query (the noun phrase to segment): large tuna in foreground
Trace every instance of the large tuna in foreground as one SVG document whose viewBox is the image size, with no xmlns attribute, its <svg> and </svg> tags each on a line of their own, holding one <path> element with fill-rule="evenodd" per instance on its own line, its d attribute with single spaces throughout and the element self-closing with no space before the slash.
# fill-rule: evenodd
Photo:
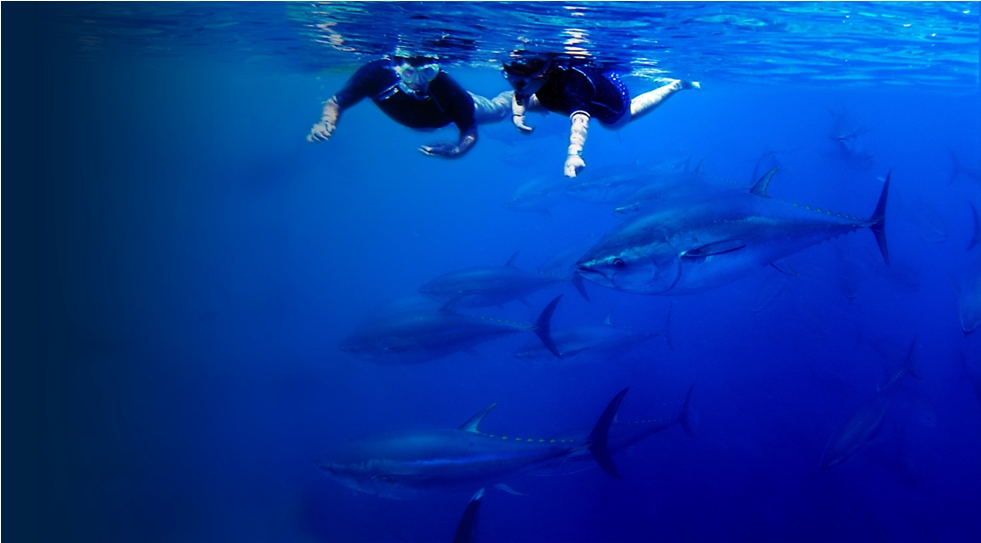
<svg viewBox="0 0 981 543">
<path fill-rule="evenodd" d="M 566 463 L 592 456 L 609 475 L 620 478 L 611 454 L 677 423 L 691 434 L 688 418 L 689 392 L 678 416 L 619 424 L 615 419 L 621 402 L 628 389 L 624 389 L 612 399 L 590 432 L 578 431 L 567 437 L 534 438 L 481 432 L 478 426 L 496 403 L 478 413 L 457 429 L 414 430 L 396 432 L 351 442 L 337 447 L 316 462 L 319 468 L 331 478 L 352 489 L 382 497 L 398 499 L 414 498 L 436 493 L 471 492 L 476 488 L 500 483 L 516 474 L 541 470 L 549 472 Z"/>
<path fill-rule="evenodd" d="M 773 199 L 767 196 L 766 189 L 776 167 L 765 174 L 748 193 L 726 191 L 683 197 L 666 203 L 658 209 L 628 220 L 606 235 L 577 262 L 577 272 L 590 281 L 623 291 L 651 294 L 684 294 L 705 291 L 734 281 L 807 247 L 861 228 L 871 229 L 887 264 L 888 256 L 884 226 L 886 204 L 890 180 L 888 175 L 872 217 L 866 220 L 808 206 Z"/>
</svg>

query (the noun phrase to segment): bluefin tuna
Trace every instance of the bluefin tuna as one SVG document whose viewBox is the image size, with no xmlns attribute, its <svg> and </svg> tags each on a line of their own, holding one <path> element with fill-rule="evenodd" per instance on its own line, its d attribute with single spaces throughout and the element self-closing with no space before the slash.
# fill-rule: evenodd
<svg viewBox="0 0 981 543">
<path fill-rule="evenodd" d="M 889 264 L 884 225 L 889 182 L 887 177 L 872 218 L 862 219 L 822 209 L 773 199 L 767 196 L 766 189 L 776 169 L 765 173 L 749 192 L 712 194 L 676 199 L 655 210 L 628 220 L 606 235 L 577 262 L 577 270 L 584 278 L 607 287 L 630 292 L 669 295 L 702 292 L 734 281 L 807 247 L 861 228 L 872 229 L 884 260 Z"/>
<path fill-rule="evenodd" d="M 659 176 L 673 176 L 680 165 L 684 163 L 684 171 L 688 171 L 688 159 L 684 161 L 655 166 L 625 165 L 601 167 L 595 170 L 585 170 L 566 190 L 567 194 L 575 198 L 589 203 L 606 204 L 616 204 L 641 188 L 656 181 Z"/>
<path fill-rule="evenodd" d="M 362 359 L 377 363 L 394 365 L 420 363 L 441 358 L 460 351 L 466 351 L 484 342 L 520 332 L 534 332 L 546 347 L 556 356 L 560 355 L 550 335 L 550 319 L 562 295 L 551 301 L 542 312 L 534 324 L 524 323 L 497 318 L 459 314 L 453 310 L 453 302 L 448 303 L 438 310 L 408 311 L 381 316 L 363 323 L 339 345 L 341 350 Z"/>
<path fill-rule="evenodd" d="M 898 385 L 907 374 L 919 378 L 915 362 L 914 352 L 916 339 L 910 345 L 904 365 L 885 385 L 878 387 L 876 394 L 872 401 L 860 407 L 849 419 L 839 432 L 832 437 L 822 457 L 821 470 L 827 470 L 852 457 L 871 441 L 878 433 L 895 396 Z"/>
<path fill-rule="evenodd" d="M 570 282 L 585 300 L 590 300 L 579 274 L 560 275 L 552 273 L 522 270 L 515 266 L 516 252 L 504 266 L 473 267 L 451 272 L 440 276 L 424 284 L 420 289 L 420 293 L 431 299 L 442 302 L 456 301 L 457 307 L 486 307 L 502 305 L 513 300 L 523 300 L 528 295 L 553 285 Z"/>
<path fill-rule="evenodd" d="M 352 489 L 386 498 L 407 499 L 436 494 L 471 492 L 475 489 L 502 482 L 518 474 L 542 470 L 547 471 L 559 465 L 591 455 L 604 470 L 613 477 L 621 478 L 611 456 L 612 451 L 627 447 L 674 424 L 681 424 L 687 433 L 692 433 L 688 420 L 689 391 L 680 414 L 676 417 L 631 423 L 616 423 L 615 419 L 621 402 L 628 389 L 623 389 L 609 403 L 590 432 L 575 432 L 570 437 L 532 438 L 481 432 L 478 425 L 497 404 L 493 404 L 478 413 L 457 429 L 399 431 L 355 441 L 339 446 L 316 461 L 317 466 L 330 478 Z"/>
<path fill-rule="evenodd" d="M 648 212 L 661 205 L 666 201 L 679 197 L 716 191 L 726 191 L 747 190 L 735 182 L 705 174 L 700 163 L 695 171 L 667 172 L 649 176 L 649 183 L 629 195 L 618 203 L 613 212 L 615 216 L 625 219 Z"/>
<path fill-rule="evenodd" d="M 568 179 L 562 176 L 544 176 L 532 180 L 520 186 L 505 205 L 509 210 L 521 212 L 535 212 L 551 216 L 550 208 L 569 198 L 565 191 L 568 184 Z"/>
</svg>

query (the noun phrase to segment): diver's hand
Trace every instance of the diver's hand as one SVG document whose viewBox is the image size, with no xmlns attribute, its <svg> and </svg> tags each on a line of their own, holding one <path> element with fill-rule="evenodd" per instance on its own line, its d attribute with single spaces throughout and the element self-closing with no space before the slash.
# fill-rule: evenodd
<svg viewBox="0 0 981 543">
<path fill-rule="evenodd" d="M 577 154 L 572 154 L 567 157 L 564 167 L 564 174 L 566 177 L 575 178 L 579 172 L 581 172 L 586 166 L 581 156 Z"/>
<path fill-rule="evenodd" d="M 324 104 L 321 121 L 313 125 L 310 133 L 307 137 L 307 141 L 312 142 L 327 141 L 335 130 L 341 111 L 340 106 L 333 97 Z"/>
<path fill-rule="evenodd" d="M 457 145 L 445 143 L 439 143 L 431 145 L 420 146 L 419 151 L 428 156 L 439 156 L 447 158 L 453 158 L 459 156 L 461 152 Z"/>
<path fill-rule="evenodd" d="M 512 115 L 512 120 L 514 125 L 523 133 L 527 134 L 531 133 L 534 129 L 534 127 L 530 127 L 525 124 L 524 119 L 524 115 Z"/>
<path fill-rule="evenodd" d="M 323 142 L 328 140 L 336 128 L 336 124 L 322 121 L 313 125 L 310 133 L 307 137 L 307 141 L 312 142 Z"/>
</svg>

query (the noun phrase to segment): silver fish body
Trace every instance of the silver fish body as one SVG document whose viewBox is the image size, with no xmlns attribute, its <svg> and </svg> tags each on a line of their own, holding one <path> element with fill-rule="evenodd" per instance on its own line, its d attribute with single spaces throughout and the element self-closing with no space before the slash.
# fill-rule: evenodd
<svg viewBox="0 0 981 543">
<path fill-rule="evenodd" d="M 557 353 L 550 337 L 550 320 L 561 294 L 544 309 L 536 322 L 532 324 L 491 317 L 467 315 L 454 312 L 450 304 L 439 310 L 410 311 L 387 315 L 363 323 L 338 346 L 341 350 L 364 360 L 384 364 L 413 364 L 438 359 L 460 351 L 465 351 L 487 341 L 520 332 L 533 331 L 553 353 Z"/>
<path fill-rule="evenodd" d="M 771 169 L 749 193 L 727 192 L 698 195 L 676 199 L 650 212 L 628 220 L 606 235 L 577 262 L 577 270 L 586 279 L 614 289 L 647 294 L 684 294 L 706 291 L 734 281 L 807 247 L 860 228 L 873 229 L 884 257 L 888 263 L 884 229 L 884 212 L 889 183 L 887 179 L 873 217 L 865 220 L 772 199 L 765 196 L 766 185 L 773 173 Z"/>
</svg>

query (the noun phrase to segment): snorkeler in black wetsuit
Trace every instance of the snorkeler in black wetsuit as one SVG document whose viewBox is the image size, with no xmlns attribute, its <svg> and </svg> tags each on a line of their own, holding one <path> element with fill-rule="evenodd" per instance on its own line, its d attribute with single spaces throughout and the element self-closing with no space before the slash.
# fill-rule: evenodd
<svg viewBox="0 0 981 543">
<path fill-rule="evenodd" d="M 469 93 L 440 68 L 434 56 L 396 57 L 374 61 L 361 67 L 338 93 L 326 102 L 323 109 L 321 121 L 313 126 L 307 138 L 310 142 L 327 141 L 335 130 L 341 112 L 368 97 L 390 118 L 407 127 L 423 130 L 441 128 L 453 122 L 461 132 L 458 144 L 442 143 L 423 146 L 419 150 L 427 155 L 451 158 L 464 155 L 477 141 L 477 123 L 493 122 L 503 120 L 511 109 L 512 96 L 510 91 L 489 99 Z"/>
<path fill-rule="evenodd" d="M 572 123 L 568 153 L 563 172 L 568 177 L 575 177 L 585 166 L 581 153 L 586 140 L 589 118 L 596 118 L 601 124 L 613 128 L 619 128 L 651 111 L 676 92 L 685 89 L 700 89 L 699 83 L 673 80 L 663 86 L 630 99 L 628 90 L 616 72 L 590 65 L 562 65 L 543 55 L 519 55 L 504 64 L 504 74 L 515 90 L 512 108 L 512 119 L 516 127 L 524 133 L 533 130 L 524 123 L 526 109 L 544 109 L 570 116 Z"/>
</svg>

